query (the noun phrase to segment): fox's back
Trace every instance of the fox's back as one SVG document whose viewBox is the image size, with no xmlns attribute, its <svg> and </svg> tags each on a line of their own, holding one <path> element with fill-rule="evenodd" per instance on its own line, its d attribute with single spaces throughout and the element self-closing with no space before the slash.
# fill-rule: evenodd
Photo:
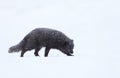
<svg viewBox="0 0 120 78">
<path fill-rule="evenodd" d="M 37 28 L 35 29 L 28 34 L 27 37 L 30 37 L 27 39 L 32 39 L 32 41 L 37 40 L 37 42 L 40 44 L 38 45 L 47 46 L 53 46 L 59 43 L 60 44 L 64 43 L 66 41 L 70 40 L 65 34 L 59 31 L 53 29 L 45 28 Z"/>
</svg>

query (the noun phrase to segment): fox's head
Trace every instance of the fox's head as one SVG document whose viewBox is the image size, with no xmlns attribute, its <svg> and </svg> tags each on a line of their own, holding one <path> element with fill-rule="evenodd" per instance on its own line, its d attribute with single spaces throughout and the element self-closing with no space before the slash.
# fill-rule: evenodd
<svg viewBox="0 0 120 78">
<path fill-rule="evenodd" d="M 62 46 L 58 49 L 69 56 L 72 56 L 73 52 L 74 46 L 73 40 L 68 40 L 70 41 L 65 41 L 63 45 L 64 46 Z"/>
</svg>

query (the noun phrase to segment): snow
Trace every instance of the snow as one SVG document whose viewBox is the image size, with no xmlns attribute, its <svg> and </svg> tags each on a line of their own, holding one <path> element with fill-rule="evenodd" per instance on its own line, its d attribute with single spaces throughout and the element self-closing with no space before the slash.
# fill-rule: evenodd
<svg viewBox="0 0 120 78">
<path fill-rule="evenodd" d="M 0 40 L 1 45 L 0 60 L 0 78 L 55 78 L 120 78 L 120 38 L 120 9 L 119 0 L 43 0 L 8 0 L 1 0 L 0 3 L 0 27 L 1 25 L 0 31 L 1 35 Z M 75 45 L 74 52 L 74 56 L 70 57 L 67 56 L 61 53 L 60 51 L 56 50 L 51 50 L 49 55 L 48 58 L 44 57 L 44 47 L 40 52 L 40 57 L 35 57 L 32 51 L 27 52 L 23 58 L 20 58 L 20 53 L 9 54 L 8 51 L 9 47 L 18 43 L 22 40 L 25 35 L 35 28 L 39 28 L 37 27 L 42 27 L 53 28 L 61 31 L 74 40 Z"/>
</svg>

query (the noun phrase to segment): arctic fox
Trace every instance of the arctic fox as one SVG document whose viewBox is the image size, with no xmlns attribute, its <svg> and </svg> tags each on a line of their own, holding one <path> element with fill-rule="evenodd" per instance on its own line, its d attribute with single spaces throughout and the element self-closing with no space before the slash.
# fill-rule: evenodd
<svg viewBox="0 0 120 78">
<path fill-rule="evenodd" d="M 45 47 L 45 55 L 43 56 L 47 57 L 50 50 L 51 49 L 56 49 L 60 50 L 60 51 L 68 56 L 73 56 L 72 53 L 73 55 L 73 51 L 74 45 L 73 40 L 69 38 L 63 33 L 57 30 L 52 29 L 48 28 L 37 28 L 33 30 L 25 36 L 23 40 L 18 44 L 9 48 L 9 53 L 17 52 L 21 51 L 21 57 L 23 57 L 25 52 L 30 50 L 35 49 L 34 55 L 37 56 L 39 56 L 39 53 L 38 53 L 41 48 L 44 47 Z"/>
</svg>

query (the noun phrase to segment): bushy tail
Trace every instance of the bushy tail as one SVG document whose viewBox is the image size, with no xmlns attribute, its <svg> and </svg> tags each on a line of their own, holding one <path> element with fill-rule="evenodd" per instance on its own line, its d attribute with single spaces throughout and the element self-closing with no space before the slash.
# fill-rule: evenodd
<svg viewBox="0 0 120 78">
<path fill-rule="evenodd" d="M 17 52 L 21 51 L 23 47 L 25 44 L 25 40 L 23 39 L 20 43 L 14 46 L 10 47 L 8 52 L 10 53 Z"/>
</svg>

